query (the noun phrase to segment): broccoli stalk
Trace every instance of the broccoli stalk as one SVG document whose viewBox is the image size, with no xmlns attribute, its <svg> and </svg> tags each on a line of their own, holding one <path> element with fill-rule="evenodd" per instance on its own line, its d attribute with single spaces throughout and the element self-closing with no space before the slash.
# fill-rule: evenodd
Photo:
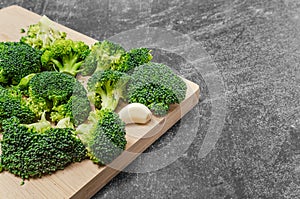
<svg viewBox="0 0 300 199">
<path fill-rule="evenodd" d="M 41 118 L 37 123 L 33 123 L 25 125 L 23 126 L 25 126 L 29 129 L 33 130 L 39 133 L 43 133 L 46 130 L 51 128 L 51 124 L 50 122 L 46 120 L 45 112 L 43 112 Z"/>
<path fill-rule="evenodd" d="M 85 42 L 79 41 L 74 41 L 70 39 L 59 39 L 55 41 L 54 41 L 52 45 L 45 50 L 41 58 L 42 64 L 43 67 L 47 70 L 57 70 L 60 72 L 69 74 L 73 76 L 75 76 L 81 70 L 80 68 L 83 62 L 90 52 L 89 46 L 84 43 Z"/>
<path fill-rule="evenodd" d="M 73 129 L 74 127 L 73 123 L 71 121 L 70 117 L 66 117 L 60 120 L 59 121 L 56 125 L 56 128 L 69 128 Z"/>
<path fill-rule="evenodd" d="M 115 110 L 121 98 L 123 98 L 123 92 L 129 79 L 128 75 L 122 72 L 110 70 L 107 70 L 103 71 L 98 71 L 94 73 L 90 79 L 89 79 L 87 84 L 88 88 L 90 101 L 94 104 L 96 108 L 101 109 L 106 109 Z"/>
<path fill-rule="evenodd" d="M 78 62 L 79 56 L 75 54 L 69 54 L 62 57 L 62 64 L 61 62 L 57 60 L 52 58 L 51 61 L 58 67 L 60 72 L 67 73 L 68 73 L 74 76 L 77 74 L 78 70 L 82 63 L 82 61 Z"/>
<path fill-rule="evenodd" d="M 88 123 L 82 124 L 76 129 L 76 131 L 84 145 L 85 145 L 88 152 L 88 155 L 93 162 L 100 165 L 104 165 L 108 164 L 121 154 L 124 149 L 125 149 L 127 142 L 125 137 L 126 133 L 125 128 L 125 123 L 119 118 L 118 114 L 110 110 L 106 109 L 102 109 L 100 110 L 96 110 L 90 113 L 90 115 L 88 119 Z"/>
</svg>

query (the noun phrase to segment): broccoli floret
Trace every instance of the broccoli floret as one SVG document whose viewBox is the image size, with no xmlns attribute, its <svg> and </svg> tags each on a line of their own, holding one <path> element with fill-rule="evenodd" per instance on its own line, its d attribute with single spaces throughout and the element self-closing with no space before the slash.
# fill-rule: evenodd
<svg viewBox="0 0 300 199">
<path fill-rule="evenodd" d="M 74 41 L 70 39 L 59 39 L 54 41 L 50 47 L 46 48 L 41 58 L 42 66 L 47 70 L 57 70 L 60 72 L 69 74 L 73 76 L 74 76 L 81 70 L 79 70 L 83 62 L 90 52 L 89 46 L 82 41 Z"/>
<path fill-rule="evenodd" d="M 30 126 L 21 124 L 19 118 L 13 117 L 4 121 L 3 122 L 3 137 L 1 141 L 1 147 L 2 153 L 0 156 L 0 164 L 2 169 L 10 172 L 20 177 L 24 180 L 29 178 L 40 177 L 44 175 L 53 173 L 57 170 L 63 169 L 68 165 L 74 162 L 79 162 L 87 157 L 87 150 L 83 144 L 72 129 L 68 128 L 58 128 L 50 127 L 36 128 L 36 126 L 40 126 L 39 122 Z"/>
<path fill-rule="evenodd" d="M 24 100 L 26 104 L 29 108 L 35 115 L 36 117 L 40 117 L 41 116 L 43 112 L 50 112 L 52 108 L 52 104 L 48 101 L 46 99 L 34 97 L 35 96 L 30 96 L 32 97 L 28 97 L 24 98 Z"/>
<path fill-rule="evenodd" d="M 171 104 L 180 103 L 185 98 L 187 87 L 184 81 L 178 76 L 167 66 L 163 64 L 154 63 L 150 62 L 152 63 L 145 64 L 135 68 L 132 73 L 129 81 L 127 85 L 126 97 L 129 103 L 139 102 L 145 105 L 157 115 L 161 116 L 165 115 L 168 111 Z"/>
<path fill-rule="evenodd" d="M 7 119 L 14 116 L 19 118 L 22 123 L 26 123 L 28 124 L 33 122 L 37 120 L 36 119 L 35 115 L 26 104 L 23 100 L 22 96 L 20 91 L 13 88 L 8 89 L 1 86 L 0 87 L 0 127 L 1 129 L 1 124 L 4 119 Z"/>
<path fill-rule="evenodd" d="M 103 71 L 98 71 L 94 73 L 88 81 L 87 86 L 89 94 L 90 100 L 95 106 L 96 108 L 101 109 L 106 109 L 115 110 L 118 104 L 120 99 L 123 98 L 123 92 L 129 79 L 129 76 L 125 73 L 117 71 L 109 70 L 105 70 Z"/>
<path fill-rule="evenodd" d="M 42 51 L 35 49 L 28 45 L 18 42 L 0 42 L 0 84 L 5 85 L 9 85 L 13 84 L 14 85 L 18 84 L 21 79 L 26 76 L 32 73 L 38 73 L 41 69 L 41 59 Z"/>
<path fill-rule="evenodd" d="M 84 62 L 82 66 L 82 75 L 92 75 L 93 72 L 101 71 L 110 69 L 111 70 L 115 70 L 123 72 L 128 72 L 134 68 L 145 63 L 147 63 L 152 59 L 151 50 L 144 48 L 134 48 L 127 52 L 121 45 L 105 40 L 101 42 L 96 42 L 91 48 L 91 52 Z"/>
<path fill-rule="evenodd" d="M 123 54 L 122 55 L 119 60 L 116 61 L 111 68 L 113 70 L 117 70 L 123 72 L 129 72 L 136 67 L 149 62 L 152 60 L 151 50 L 150 50 L 146 48 L 134 48 L 130 50 L 130 51 Z"/>
<path fill-rule="evenodd" d="M 91 47 L 91 51 L 82 65 L 82 75 L 91 75 L 96 71 L 100 71 L 109 69 L 112 67 L 113 63 L 120 59 L 121 55 L 125 53 L 126 53 L 125 49 L 121 46 L 110 41 L 104 40 L 105 41 L 97 42 Z"/>
<path fill-rule="evenodd" d="M 110 110 L 106 109 L 102 109 L 91 112 L 89 118 L 89 123 L 85 124 L 81 124 L 77 129 L 77 133 L 79 134 L 80 138 L 86 147 L 88 152 L 88 155 L 93 162 L 100 165 L 104 165 L 108 164 L 112 161 L 124 151 L 127 143 L 125 136 L 126 134 L 125 127 L 125 123 L 119 118 L 118 114 Z"/>
<path fill-rule="evenodd" d="M 53 21 L 51 21 L 48 17 L 44 15 L 37 24 L 33 24 L 29 26 L 27 32 L 24 29 L 24 33 L 26 33 L 26 35 L 21 37 L 20 41 L 24 43 L 26 43 L 31 46 L 38 49 L 43 50 L 47 48 L 52 45 L 52 43 L 58 39 L 65 39 L 67 34 L 64 32 L 59 31 L 55 26 Z"/>
<path fill-rule="evenodd" d="M 80 96 L 72 95 L 66 104 L 63 104 L 56 107 L 53 107 L 52 111 L 50 115 L 51 121 L 56 122 L 57 122 L 65 118 L 69 118 L 72 123 L 76 126 L 84 122 L 87 118 L 91 110 L 90 103 L 87 97 L 88 96 Z"/>
<path fill-rule="evenodd" d="M 75 126 L 85 121 L 87 118 L 91 109 L 89 101 L 87 97 L 87 93 L 85 89 L 81 83 L 74 77 L 70 75 L 54 71 L 43 71 L 45 72 L 38 73 L 30 77 L 28 82 L 28 77 L 25 77 L 25 81 L 21 80 L 22 86 L 19 85 L 17 86 L 29 91 L 22 93 L 28 93 L 25 99 L 24 99 L 31 110 L 39 117 L 41 116 L 41 113 L 45 112 L 49 115 L 52 122 L 57 122 L 62 119 L 69 116 L 71 121 Z"/>
<path fill-rule="evenodd" d="M 76 80 L 75 78 L 69 75 L 62 73 L 54 71 L 44 71 L 46 72 L 39 73 L 33 76 L 30 80 L 28 84 L 29 93 L 29 97 L 33 97 L 37 99 L 41 98 L 44 99 L 50 103 L 54 106 L 57 106 L 63 103 L 67 103 L 68 99 L 72 96 L 73 92 L 73 88 L 75 84 Z"/>
</svg>

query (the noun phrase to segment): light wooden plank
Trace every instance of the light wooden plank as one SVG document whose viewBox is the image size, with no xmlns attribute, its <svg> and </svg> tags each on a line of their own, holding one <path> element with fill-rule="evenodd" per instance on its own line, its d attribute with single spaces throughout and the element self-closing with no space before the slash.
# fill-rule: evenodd
<svg viewBox="0 0 300 199">
<path fill-rule="evenodd" d="M 126 128 L 127 135 L 126 136 L 127 142 L 126 151 L 109 165 L 100 167 L 87 160 L 70 165 L 66 169 L 58 171 L 51 175 L 36 179 L 31 179 L 25 182 L 25 185 L 20 186 L 21 179 L 7 172 L 0 173 L 0 198 L 79 198 L 90 198 L 131 162 L 141 153 L 146 149 L 172 126 L 185 114 L 193 108 L 198 103 L 199 97 L 199 86 L 188 80 L 184 79 L 188 87 L 186 98 L 181 104 L 172 106 L 168 115 L 162 118 L 154 117 L 152 121 L 146 125 L 128 125 Z M 21 38 L 20 28 L 26 28 L 31 24 L 37 23 L 41 16 L 17 6 L 11 6 L 0 10 L 0 41 L 17 41 Z M 93 39 L 59 24 L 56 24 L 60 30 L 67 32 L 69 38 L 83 41 L 90 45 L 97 41 Z"/>
</svg>

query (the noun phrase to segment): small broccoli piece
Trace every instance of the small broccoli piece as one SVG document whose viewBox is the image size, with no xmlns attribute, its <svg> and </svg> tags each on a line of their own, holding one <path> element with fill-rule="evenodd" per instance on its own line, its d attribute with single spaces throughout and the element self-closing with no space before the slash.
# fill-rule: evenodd
<svg viewBox="0 0 300 199">
<path fill-rule="evenodd" d="M 102 109 L 91 112 L 89 118 L 89 123 L 85 124 L 81 124 L 77 129 L 77 133 L 79 134 L 80 138 L 86 147 L 88 152 L 88 155 L 93 162 L 100 165 L 104 165 L 108 164 L 121 154 L 124 150 L 126 146 L 127 142 L 125 137 L 126 133 L 125 128 L 125 123 L 119 118 L 118 114 L 110 110 L 106 109 Z"/>
<path fill-rule="evenodd" d="M 35 49 L 28 45 L 18 42 L 0 42 L 0 84 L 5 85 L 9 85 L 13 84 L 14 85 L 18 84 L 21 79 L 29 74 L 34 73 L 40 72 L 41 68 L 41 59 L 42 51 Z"/>
<path fill-rule="evenodd" d="M 127 85 L 127 89 L 126 94 L 128 102 L 131 103 L 137 102 L 145 105 L 157 115 L 162 116 L 166 114 L 169 109 L 169 105 L 181 102 L 185 98 L 187 87 L 184 81 L 178 76 L 167 66 L 163 64 L 153 63 L 152 62 L 140 66 L 135 68 L 132 73 L 129 81 Z"/>
<path fill-rule="evenodd" d="M 50 111 L 52 106 L 52 102 L 46 99 L 41 97 L 38 95 L 33 95 L 29 88 L 29 84 L 31 80 L 31 79 L 37 74 L 33 73 L 26 76 L 21 79 L 19 84 L 14 87 L 15 88 L 19 90 L 23 97 L 24 98 L 22 98 L 26 105 L 38 118 L 41 117 L 42 113 L 44 112 L 48 112 Z"/>
<path fill-rule="evenodd" d="M 21 37 L 20 41 L 38 49 L 43 50 L 47 48 L 52 45 L 55 40 L 60 39 L 65 39 L 67 34 L 64 32 L 59 31 L 55 26 L 53 21 L 51 21 L 48 17 L 44 15 L 37 24 L 33 24 L 29 26 L 27 32 L 23 29 L 23 32 L 27 34 L 26 35 Z"/>
<path fill-rule="evenodd" d="M 113 63 L 120 59 L 121 55 L 126 52 L 124 48 L 121 46 L 112 42 L 105 40 L 100 42 L 96 42 L 91 48 L 91 52 L 90 53 L 86 58 L 82 65 L 82 75 L 91 75 L 96 71 L 100 71 L 109 69 L 112 67 Z"/>
<path fill-rule="evenodd" d="M 29 93 L 29 97 L 32 97 L 38 99 L 43 99 L 52 104 L 54 107 L 67 102 L 72 95 L 73 94 L 74 86 L 76 82 L 75 78 L 69 75 L 62 73 L 54 71 L 46 71 L 37 74 L 31 78 L 28 85 Z"/>
<path fill-rule="evenodd" d="M 52 111 L 50 115 L 51 121 L 56 122 L 57 122 L 65 118 L 69 118 L 72 123 L 77 126 L 78 125 L 84 122 L 87 118 L 91 110 L 90 103 L 86 95 L 84 96 L 79 96 L 73 95 L 75 96 L 71 96 L 67 103 L 65 104 L 60 105 L 56 107 L 53 107 Z"/>
<path fill-rule="evenodd" d="M 91 48 L 91 52 L 82 65 L 82 75 L 92 75 L 93 72 L 101 71 L 110 69 L 111 70 L 115 70 L 123 72 L 128 72 L 134 68 L 145 63 L 147 63 L 152 59 L 151 50 L 144 48 L 137 48 L 131 49 L 128 53 L 121 45 L 105 40 L 101 42 L 96 42 Z"/>
<path fill-rule="evenodd" d="M 2 153 L 0 156 L 1 165 L 2 169 L 10 172 L 24 179 L 22 180 L 37 177 L 42 177 L 43 175 L 50 174 L 58 170 L 63 169 L 68 165 L 74 162 L 79 162 L 87 157 L 87 152 L 85 147 L 72 129 L 68 128 L 56 128 L 52 127 L 42 128 L 36 128 L 33 126 L 40 126 L 39 123 L 34 124 L 29 127 L 26 125 L 21 124 L 19 118 L 13 117 L 4 121 L 3 122 L 3 138 L 1 141 L 1 147 Z"/>
<path fill-rule="evenodd" d="M 28 88 L 28 95 L 25 100 L 31 109 L 37 116 L 41 116 L 41 113 L 45 112 L 49 113 L 52 122 L 57 122 L 62 119 L 66 117 L 70 117 L 71 122 L 77 125 L 85 121 L 87 118 L 91 109 L 89 101 L 87 97 L 87 93 L 85 89 L 81 83 L 74 77 L 67 74 L 54 71 L 45 71 L 34 75 L 28 82 L 24 80 L 23 88 Z"/>
<path fill-rule="evenodd" d="M 60 72 L 69 74 L 73 76 L 75 76 L 80 70 L 80 68 L 83 62 L 90 52 L 89 46 L 82 41 L 74 41 L 70 39 L 59 39 L 54 41 L 50 47 L 46 48 L 41 58 L 42 66 L 47 70 L 57 70 Z"/>
<path fill-rule="evenodd" d="M 152 60 L 151 50 L 150 50 L 146 48 L 133 48 L 135 49 L 131 49 L 130 51 L 123 54 L 122 55 L 119 60 L 116 61 L 111 68 L 113 70 L 115 70 L 123 72 L 129 72 L 135 68 L 136 67 L 149 62 Z"/>
<path fill-rule="evenodd" d="M 107 40 L 105 40 L 100 42 L 100 41 L 95 43 L 91 48 L 91 52 L 82 65 L 82 75 L 92 75 L 94 72 L 106 70 L 111 68 L 115 62 L 119 60 L 122 54 L 126 53 L 125 49 L 120 45 Z"/>
<path fill-rule="evenodd" d="M 8 89 L 1 86 L 0 87 L 0 126 L 1 128 L 1 124 L 4 119 L 7 119 L 13 116 L 18 117 L 22 123 L 26 123 L 28 124 L 33 122 L 37 120 L 36 119 L 35 115 L 26 104 L 23 100 L 22 96 L 20 91 L 13 88 Z"/>
<path fill-rule="evenodd" d="M 106 109 L 115 110 L 118 104 L 120 99 L 123 98 L 123 92 L 129 79 L 129 76 L 125 73 L 117 71 L 110 70 L 106 70 L 104 71 L 98 71 L 94 73 L 88 81 L 87 86 L 89 94 L 90 100 L 95 106 L 96 108 L 101 109 Z"/>
</svg>

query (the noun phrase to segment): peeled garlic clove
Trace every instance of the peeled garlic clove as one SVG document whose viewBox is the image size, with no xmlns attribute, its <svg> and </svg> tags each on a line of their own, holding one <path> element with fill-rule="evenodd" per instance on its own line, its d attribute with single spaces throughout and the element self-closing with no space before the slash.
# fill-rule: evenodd
<svg viewBox="0 0 300 199">
<path fill-rule="evenodd" d="M 150 110 L 144 105 L 140 103 L 132 103 L 127 105 L 118 112 L 120 113 L 118 113 L 121 119 L 127 124 L 134 123 L 141 124 L 145 124 L 151 120 L 152 114 Z"/>
</svg>

